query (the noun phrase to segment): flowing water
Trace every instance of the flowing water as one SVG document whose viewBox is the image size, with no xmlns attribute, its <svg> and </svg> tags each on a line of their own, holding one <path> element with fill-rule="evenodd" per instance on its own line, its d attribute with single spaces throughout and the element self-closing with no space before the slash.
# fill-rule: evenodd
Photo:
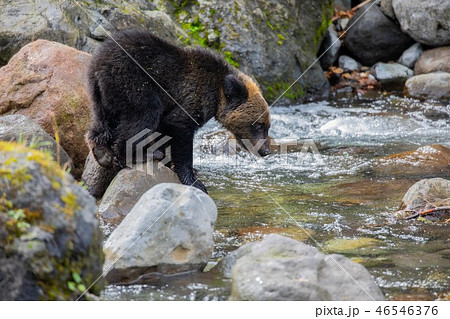
<svg viewBox="0 0 450 319">
<path fill-rule="evenodd" d="M 438 144 L 450 146 L 450 104 L 428 103 L 393 97 L 384 97 L 373 100 L 354 99 L 314 103 L 290 107 L 275 107 L 271 109 L 272 124 L 270 134 L 274 138 L 287 144 L 299 140 L 298 146 L 289 146 L 287 154 L 273 154 L 263 159 L 257 158 L 245 152 L 236 155 L 211 153 L 211 146 L 218 145 L 225 135 L 213 133 L 221 128 L 213 120 L 199 131 L 196 138 L 195 167 L 199 170 L 201 178 L 218 207 L 219 214 L 215 229 L 215 249 L 208 269 L 229 252 L 250 241 L 261 240 L 265 234 L 277 233 L 297 239 L 331 253 L 340 253 L 364 265 L 374 277 L 387 299 L 404 299 L 423 300 L 436 299 L 450 291 L 450 255 L 449 226 L 413 221 L 399 221 L 392 217 L 407 189 L 421 178 L 434 177 L 450 178 L 450 167 L 440 171 L 438 175 L 425 171 L 378 171 L 374 168 L 381 157 L 397 153 L 414 150 L 425 145 Z M 230 292 L 230 280 L 222 278 L 212 271 L 200 274 L 194 273 L 171 277 L 162 277 L 154 285 L 108 286 L 103 295 L 107 300 L 226 300 Z"/>
</svg>

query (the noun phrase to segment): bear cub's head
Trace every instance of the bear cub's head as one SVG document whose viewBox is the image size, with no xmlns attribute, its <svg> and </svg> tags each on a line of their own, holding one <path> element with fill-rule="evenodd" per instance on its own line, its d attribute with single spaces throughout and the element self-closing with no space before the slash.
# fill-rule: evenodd
<svg viewBox="0 0 450 319">
<path fill-rule="evenodd" d="M 240 145 L 244 147 L 252 153 L 257 153 L 261 156 L 266 156 L 270 154 L 270 146 L 268 132 L 270 125 L 270 116 L 268 104 L 263 97 L 261 91 L 258 86 L 250 77 L 243 73 L 239 72 L 228 74 L 224 79 L 222 96 L 221 101 L 216 118 L 224 127 L 233 133 Z"/>
</svg>

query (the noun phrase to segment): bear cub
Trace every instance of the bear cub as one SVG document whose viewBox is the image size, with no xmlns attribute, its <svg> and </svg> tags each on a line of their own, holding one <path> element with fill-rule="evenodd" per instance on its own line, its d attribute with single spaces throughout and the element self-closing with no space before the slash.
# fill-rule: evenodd
<svg viewBox="0 0 450 319">
<path fill-rule="evenodd" d="M 170 142 L 172 167 L 183 184 L 192 185 L 206 192 L 205 186 L 197 179 L 193 167 L 193 142 L 195 131 L 213 117 L 235 135 L 236 139 L 246 148 L 251 144 L 262 157 L 270 154 L 268 135 L 270 120 L 268 106 L 258 86 L 252 79 L 229 64 L 221 56 L 202 48 L 184 48 L 176 46 L 148 32 L 131 30 L 118 33 L 111 39 L 106 40 L 93 57 L 88 74 L 88 91 L 90 96 L 93 120 L 87 134 L 87 141 L 96 161 L 102 166 L 116 169 L 126 166 L 126 141 L 146 129 L 171 137 Z M 162 154 L 155 152 L 157 158 Z"/>
</svg>

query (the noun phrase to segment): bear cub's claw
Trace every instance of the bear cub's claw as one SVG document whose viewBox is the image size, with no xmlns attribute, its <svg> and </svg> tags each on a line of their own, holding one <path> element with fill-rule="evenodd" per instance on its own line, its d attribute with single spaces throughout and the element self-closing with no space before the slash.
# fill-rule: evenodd
<svg viewBox="0 0 450 319">
<path fill-rule="evenodd" d="M 178 171 L 178 173 L 175 169 L 175 171 L 179 177 L 180 180 L 184 185 L 196 187 L 205 193 L 208 194 L 206 188 L 202 182 L 200 181 L 192 169 L 192 171 Z"/>
<path fill-rule="evenodd" d="M 199 179 L 195 179 L 197 180 L 192 184 L 191 185 L 201 190 L 205 193 L 208 194 L 208 193 L 205 186 L 204 185 Z"/>
<path fill-rule="evenodd" d="M 191 185 L 203 191 L 204 193 L 208 194 L 206 188 L 202 182 L 194 175 L 192 179 L 188 182 L 187 181 L 186 185 Z"/>
</svg>

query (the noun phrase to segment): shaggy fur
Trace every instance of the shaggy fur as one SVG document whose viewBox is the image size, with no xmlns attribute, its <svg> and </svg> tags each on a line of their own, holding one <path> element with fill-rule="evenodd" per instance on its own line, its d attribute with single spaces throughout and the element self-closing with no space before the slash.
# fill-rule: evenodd
<svg viewBox="0 0 450 319">
<path fill-rule="evenodd" d="M 87 135 L 87 141 L 97 161 L 103 166 L 124 166 L 126 155 L 126 141 L 146 128 L 173 137 L 170 141 L 172 164 L 182 183 L 195 186 L 206 192 L 204 185 L 196 178 L 192 167 L 193 157 L 193 140 L 195 131 L 210 119 L 214 117 L 236 136 L 238 140 L 248 139 L 254 146 L 258 139 L 267 139 L 258 152 L 262 157 L 270 153 L 267 133 L 270 126 L 268 106 L 255 82 L 249 77 L 231 66 L 221 57 L 207 50 L 200 48 L 179 48 L 149 33 L 138 31 L 126 31 L 115 35 L 114 40 L 107 40 L 93 57 L 88 77 L 89 91 L 92 103 L 93 121 Z M 141 69 L 138 64 L 144 68 L 146 72 Z"/>
</svg>

